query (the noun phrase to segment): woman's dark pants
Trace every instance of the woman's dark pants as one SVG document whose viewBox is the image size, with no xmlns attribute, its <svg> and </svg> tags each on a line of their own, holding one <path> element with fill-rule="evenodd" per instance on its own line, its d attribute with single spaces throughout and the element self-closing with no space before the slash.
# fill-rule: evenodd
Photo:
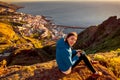
<svg viewBox="0 0 120 80">
<path fill-rule="evenodd" d="M 88 59 L 85 53 L 82 53 L 81 56 L 80 56 L 78 61 L 76 61 L 76 63 L 71 67 L 73 68 L 78 64 L 79 64 L 80 61 L 83 60 L 87 67 L 94 73 L 96 72 L 90 61 Z"/>
</svg>

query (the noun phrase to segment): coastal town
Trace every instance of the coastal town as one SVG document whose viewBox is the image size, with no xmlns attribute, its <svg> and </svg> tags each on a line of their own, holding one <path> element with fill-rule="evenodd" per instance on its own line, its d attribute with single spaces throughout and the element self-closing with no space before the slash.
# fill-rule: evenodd
<svg viewBox="0 0 120 80">
<path fill-rule="evenodd" d="M 26 37 L 33 38 L 37 40 L 39 40 L 34 43 L 34 44 L 29 42 L 25 43 L 16 44 L 16 41 L 15 41 L 11 39 L 10 41 L 11 41 L 8 47 L 4 47 L 1 45 L 0 48 L 2 52 L 0 52 L 1 53 L 0 56 L 0 61 L 4 59 L 5 58 L 9 57 L 11 54 L 12 53 L 17 49 L 19 50 L 17 51 L 24 49 L 22 50 L 27 49 L 31 49 L 35 47 L 36 46 L 32 46 L 36 43 L 38 46 L 40 40 L 44 40 L 45 41 L 41 44 L 45 46 L 46 45 L 51 41 L 55 41 L 59 39 L 60 38 L 65 36 L 65 33 L 63 32 L 64 28 L 63 27 L 59 27 L 49 19 L 46 17 L 42 15 L 36 15 L 26 14 L 21 12 L 17 12 L 18 8 L 19 9 L 24 7 L 19 7 L 15 5 L 15 6 L 7 3 L 1 2 L 0 3 L 0 22 L 7 24 L 13 25 L 12 26 L 13 30 L 15 33 L 15 34 L 19 35 L 19 36 L 24 38 Z M 4 44 L 4 43 L 5 42 L 1 43 L 0 44 Z"/>
<path fill-rule="evenodd" d="M 13 23 L 15 26 L 14 28 L 15 32 L 19 33 L 20 35 L 29 36 L 29 37 L 33 35 L 31 34 L 37 34 L 37 37 L 38 39 L 45 38 L 48 36 L 49 36 L 49 34 L 51 35 L 51 39 L 57 39 L 65 35 L 63 32 L 64 28 L 60 27 L 62 28 L 57 27 L 57 25 L 56 25 L 50 20 L 49 20 L 44 16 L 40 15 L 36 15 L 34 16 L 30 14 L 26 14 L 21 12 L 17 12 L 17 9 L 10 8 L 4 6 L 0 7 L 0 15 L 1 13 L 0 18 L 1 16 L 0 21 L 4 21 Z M 7 12 L 7 16 L 6 14 Z"/>
</svg>

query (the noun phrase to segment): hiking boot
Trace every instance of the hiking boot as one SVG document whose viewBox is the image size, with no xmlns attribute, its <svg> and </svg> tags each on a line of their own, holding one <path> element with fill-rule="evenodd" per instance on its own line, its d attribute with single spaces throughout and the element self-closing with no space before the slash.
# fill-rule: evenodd
<svg viewBox="0 0 120 80">
<path fill-rule="evenodd" d="M 102 72 L 96 72 L 92 74 L 92 77 L 95 78 L 101 76 L 102 76 Z"/>
</svg>

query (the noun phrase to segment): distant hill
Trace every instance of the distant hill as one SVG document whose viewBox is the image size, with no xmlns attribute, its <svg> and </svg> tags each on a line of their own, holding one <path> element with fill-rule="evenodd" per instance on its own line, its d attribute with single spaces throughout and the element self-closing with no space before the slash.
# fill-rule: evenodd
<svg viewBox="0 0 120 80">
<path fill-rule="evenodd" d="M 23 8 L 19 6 L 17 6 L 17 5 L 4 2 L 0 1 L 0 10 L 5 9 L 6 10 L 10 9 L 14 11 L 15 11 L 20 8 Z"/>
<path fill-rule="evenodd" d="M 117 16 L 113 16 L 109 18 L 99 25 L 97 26 L 91 26 L 89 27 L 85 30 L 79 34 L 77 44 L 76 42 L 75 48 L 83 49 L 87 51 L 87 53 L 93 53 L 102 51 L 106 51 L 115 50 L 119 48 L 120 48 L 120 19 L 117 19 Z"/>
</svg>

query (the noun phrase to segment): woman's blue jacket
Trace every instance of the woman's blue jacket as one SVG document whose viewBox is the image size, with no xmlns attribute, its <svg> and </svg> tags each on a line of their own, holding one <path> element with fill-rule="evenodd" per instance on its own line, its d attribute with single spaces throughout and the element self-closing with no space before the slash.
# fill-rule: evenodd
<svg viewBox="0 0 120 80">
<path fill-rule="evenodd" d="M 71 66 L 75 64 L 75 62 L 80 58 L 76 55 L 73 57 L 72 58 L 72 54 L 76 54 L 76 51 L 77 50 L 72 50 L 68 43 L 64 41 L 64 38 L 62 38 L 58 40 L 56 44 L 56 61 L 58 65 L 58 68 L 62 71 L 66 71 L 71 67 L 73 67 Z"/>
</svg>

